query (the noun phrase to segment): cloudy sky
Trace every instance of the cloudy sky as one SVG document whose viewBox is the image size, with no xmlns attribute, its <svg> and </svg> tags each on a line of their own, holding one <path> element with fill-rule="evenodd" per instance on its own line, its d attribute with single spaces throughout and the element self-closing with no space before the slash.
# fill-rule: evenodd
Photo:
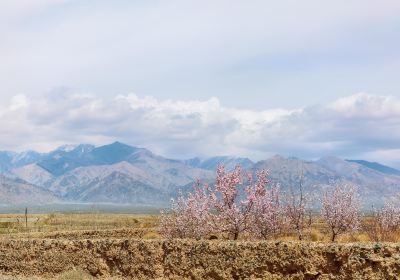
<svg viewBox="0 0 400 280">
<path fill-rule="evenodd" d="M 59 145 L 81 143 L 105 144 L 117 140 L 147 148 L 166 156 L 180 158 L 226 154 L 244 156 L 257 160 L 276 154 L 313 159 L 325 155 L 374 160 L 400 167 L 400 0 L 296 1 L 238 1 L 232 0 L 172 1 L 9 0 L 1 0 L 0 6 L 0 149 L 21 151 L 28 149 L 47 151 Z"/>
</svg>

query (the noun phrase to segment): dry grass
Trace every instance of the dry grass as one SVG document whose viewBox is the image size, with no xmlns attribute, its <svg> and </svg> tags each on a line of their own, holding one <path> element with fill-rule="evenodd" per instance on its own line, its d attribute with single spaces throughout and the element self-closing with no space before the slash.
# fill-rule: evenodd
<svg viewBox="0 0 400 280">
<path fill-rule="evenodd" d="M 32 214 L 28 215 L 28 227 L 25 226 L 24 214 L 0 214 L 0 236 L 5 237 L 15 237 L 20 236 L 27 237 L 33 237 L 48 233 L 76 231 L 92 231 L 122 229 L 139 229 L 143 231 L 142 239 L 160 239 L 161 237 L 158 232 L 158 226 L 159 216 L 147 214 L 119 214 L 97 213 L 52 213 L 48 214 Z M 346 234 L 339 236 L 338 242 L 343 243 L 348 243 L 359 242 L 363 243 L 374 242 L 400 242 L 400 232 L 381 233 L 374 225 L 372 217 L 364 217 L 362 230 L 356 233 Z M 330 242 L 330 234 L 328 229 L 322 219 L 318 217 L 314 217 L 312 227 L 304 232 L 303 240 L 310 242 Z M 295 233 L 289 232 L 273 238 L 282 241 L 296 241 L 298 238 Z M 246 239 L 244 235 L 241 239 Z"/>
<path fill-rule="evenodd" d="M 53 213 L 49 214 L 30 214 L 28 217 L 28 226 L 26 227 L 23 214 L 0 214 L 0 235 L 13 235 L 17 233 L 55 232 L 77 230 L 102 230 L 109 229 L 132 228 L 146 228 L 151 229 L 157 227 L 158 221 L 158 215 L 127 214 L 115 214 L 93 213 Z"/>
</svg>

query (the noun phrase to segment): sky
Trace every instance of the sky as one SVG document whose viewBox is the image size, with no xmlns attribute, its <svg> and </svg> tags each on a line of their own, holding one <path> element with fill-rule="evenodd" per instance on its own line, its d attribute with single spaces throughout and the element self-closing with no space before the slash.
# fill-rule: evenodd
<svg viewBox="0 0 400 280">
<path fill-rule="evenodd" d="M 277 154 L 313 159 L 328 155 L 377 161 L 400 168 L 400 0 L 296 1 L 237 1 L 233 0 L 167 1 L 11 0 L 0 0 L 0 136 L 0 150 L 31 150 L 48 151 L 62 144 L 90 143 L 100 145 L 118 140 L 129 144 L 148 148 L 157 153 L 174 158 L 205 157 L 215 155 L 245 156 L 257 161 Z"/>
</svg>

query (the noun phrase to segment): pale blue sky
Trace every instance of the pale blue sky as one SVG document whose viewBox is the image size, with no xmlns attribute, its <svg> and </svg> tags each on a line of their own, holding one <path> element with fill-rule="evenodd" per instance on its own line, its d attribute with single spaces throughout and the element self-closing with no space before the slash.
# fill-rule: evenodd
<svg viewBox="0 0 400 280">
<path fill-rule="evenodd" d="M 313 158 L 326 154 L 382 160 L 400 166 L 399 136 L 393 131 L 399 128 L 400 107 L 400 0 L 280 1 L 237 1 L 233 0 L 167 1 L 2 0 L 0 4 L 0 86 L 2 115 L 1 132 L 7 136 L 0 140 L 0 147 L 15 149 L 36 148 L 45 150 L 59 144 L 87 141 L 101 144 L 115 139 L 152 148 L 168 156 L 184 156 L 232 153 L 259 159 L 275 153 Z M 164 128 L 155 128 L 144 119 L 137 121 L 137 110 L 169 121 Z M 119 108 L 122 99 L 131 109 L 120 115 L 103 118 L 94 113 Z M 139 128 L 135 131 L 120 124 L 123 117 Z M 329 132 L 319 119 L 329 114 Z M 60 106 L 53 109 L 64 114 L 56 114 L 40 106 Z M 15 120 L 16 109 L 19 113 L 17 123 L 13 126 L 3 120 Z M 381 137 L 366 128 L 371 126 L 385 135 Z M 345 117 L 343 107 L 355 112 Z M 156 136 L 150 129 L 161 131 Z M 204 108 L 213 104 L 215 110 Z M 248 140 L 240 136 L 247 132 Z M 30 137 L 29 144 L 21 140 Z M 267 128 L 276 134 L 269 135 Z M 377 110 L 383 114 L 374 115 Z"/>
<path fill-rule="evenodd" d="M 297 107 L 328 101 L 359 92 L 367 92 L 380 95 L 399 95 L 398 73 L 400 68 L 400 1 L 176 1 L 124 1 L 24 0 L 18 1 L 2 1 L 0 14 L 4 21 L 0 30 L 3 41 L 0 47 L 0 55 L 6 62 L 1 65 L 0 89 L 3 95 L 28 94 L 38 94 L 63 86 L 104 96 L 110 96 L 132 92 L 142 95 L 150 95 L 163 99 L 206 99 L 215 96 L 228 106 L 262 109 L 276 107 Z"/>
</svg>

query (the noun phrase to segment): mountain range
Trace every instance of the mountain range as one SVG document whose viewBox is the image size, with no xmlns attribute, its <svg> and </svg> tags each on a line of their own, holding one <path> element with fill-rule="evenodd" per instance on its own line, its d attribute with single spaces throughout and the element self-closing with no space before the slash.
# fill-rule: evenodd
<svg viewBox="0 0 400 280">
<path fill-rule="evenodd" d="M 113 203 L 164 205 L 181 190 L 185 191 L 192 190 L 193 182 L 199 179 L 205 182 L 212 182 L 215 178 L 215 169 L 221 163 L 230 171 L 239 163 L 243 168 L 253 172 L 260 169 L 269 169 L 271 182 L 280 183 L 282 190 L 296 189 L 301 182 L 306 192 L 315 194 L 337 182 L 343 182 L 357 185 L 364 205 L 381 204 L 384 199 L 392 196 L 400 191 L 400 171 L 378 163 L 361 160 L 345 160 L 335 157 L 324 157 L 315 161 L 287 158 L 277 155 L 265 160 L 254 162 L 247 158 L 219 156 L 204 159 L 196 158 L 185 160 L 170 159 L 157 155 L 146 149 L 134 147 L 118 142 L 98 147 L 85 144 L 73 146 L 63 146 L 49 153 L 40 153 L 33 151 L 20 153 L 8 152 L 0 152 L 0 204 L 10 204 L 68 202 Z"/>
</svg>

